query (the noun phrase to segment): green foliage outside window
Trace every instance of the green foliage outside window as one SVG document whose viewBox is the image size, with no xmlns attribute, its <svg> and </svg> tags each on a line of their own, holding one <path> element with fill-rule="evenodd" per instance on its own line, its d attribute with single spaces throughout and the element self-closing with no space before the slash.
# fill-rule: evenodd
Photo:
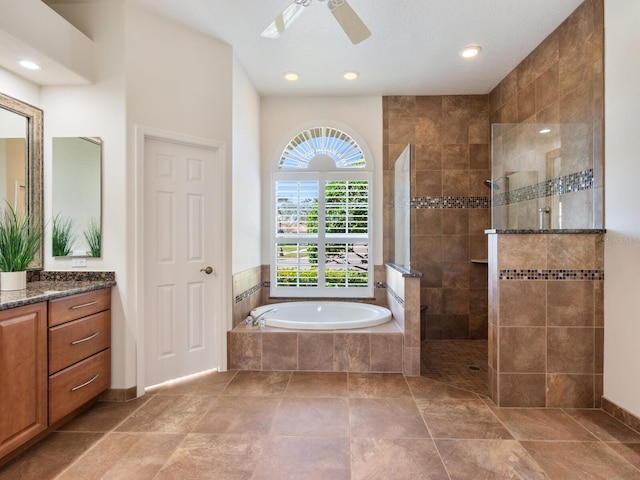
<svg viewBox="0 0 640 480">
<path fill-rule="evenodd" d="M 303 270 L 299 270 L 295 267 L 280 267 L 277 271 L 277 282 L 278 286 L 298 286 L 302 287 L 309 286 L 318 286 L 318 271 L 317 267 L 313 267 Z M 366 286 L 368 281 L 368 275 L 366 271 L 347 270 L 328 270 L 325 272 L 326 282 L 326 286 L 344 286 L 348 282 L 349 286 Z"/>
</svg>

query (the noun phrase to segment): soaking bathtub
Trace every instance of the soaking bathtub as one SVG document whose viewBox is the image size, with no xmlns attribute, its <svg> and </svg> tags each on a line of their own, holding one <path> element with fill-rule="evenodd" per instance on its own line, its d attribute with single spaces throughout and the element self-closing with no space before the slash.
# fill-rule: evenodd
<svg viewBox="0 0 640 480">
<path fill-rule="evenodd" d="M 257 320 L 264 320 L 265 326 L 300 330 L 329 330 L 354 329 L 381 325 L 391 320 L 392 316 L 391 311 L 384 307 L 365 303 L 333 301 L 303 301 L 301 302 L 288 302 L 271 304 L 258 307 L 251 311 L 250 318 Z"/>
</svg>

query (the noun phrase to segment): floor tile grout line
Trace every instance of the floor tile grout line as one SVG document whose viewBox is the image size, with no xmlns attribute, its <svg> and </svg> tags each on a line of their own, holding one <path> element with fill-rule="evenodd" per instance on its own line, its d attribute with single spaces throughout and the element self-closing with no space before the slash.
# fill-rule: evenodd
<svg viewBox="0 0 640 480">
<path fill-rule="evenodd" d="M 582 424 L 578 419 L 582 417 L 572 415 L 569 411 L 578 409 L 559 408 L 555 409 L 535 408 L 528 408 L 524 410 L 557 410 L 563 412 L 564 416 L 570 417 L 573 422 L 581 426 L 580 430 L 587 431 L 592 439 L 525 439 L 514 438 L 509 440 L 505 439 L 471 438 L 467 439 L 455 438 L 434 438 L 422 410 L 418 406 L 418 399 L 407 376 L 402 375 L 410 396 L 406 397 L 379 396 L 373 397 L 351 397 L 349 380 L 356 379 L 356 374 L 347 372 L 347 396 L 333 397 L 316 397 L 320 398 L 341 398 L 346 399 L 349 410 L 347 437 L 331 435 L 324 436 L 312 435 L 272 435 L 274 418 L 272 419 L 268 434 L 264 438 L 282 437 L 301 438 L 347 438 L 349 443 L 349 453 L 350 457 L 349 468 L 353 472 L 354 463 L 353 440 L 359 438 L 381 438 L 376 436 L 370 437 L 354 437 L 351 428 L 351 406 L 352 398 L 365 399 L 386 399 L 391 401 L 403 398 L 412 400 L 427 430 L 430 440 L 435 446 L 438 456 L 450 480 L 451 475 L 446 467 L 438 442 L 445 441 L 514 441 L 526 452 L 528 458 L 544 472 L 546 472 L 538 462 L 534 459 L 529 450 L 525 447 L 523 443 L 532 442 L 549 445 L 551 449 L 556 448 L 551 446 L 555 443 L 562 443 L 576 445 L 570 448 L 582 448 L 577 446 L 582 444 L 595 446 L 599 443 L 604 443 L 607 447 L 602 447 L 621 463 L 635 471 L 640 471 L 640 468 L 633 463 L 616 450 L 612 446 L 627 443 L 640 444 L 640 442 L 608 441 L 592 432 L 586 425 L 591 424 L 588 417 L 584 417 L 586 424 Z M 54 478 L 59 478 L 96 448 L 111 434 L 116 433 L 141 435 L 152 433 L 163 435 L 170 432 L 116 432 L 120 426 L 147 405 L 156 395 L 170 397 L 178 395 L 174 394 L 150 394 L 146 400 L 138 405 L 113 427 L 102 432 L 69 430 L 55 430 L 60 433 L 103 433 L 103 435 L 94 442 L 87 451 L 82 452 L 80 456 L 67 465 L 63 466 L 61 470 Z M 258 396 L 254 398 L 278 398 L 278 412 L 282 407 L 283 398 L 304 398 L 302 397 L 286 397 L 286 391 L 290 387 L 295 372 L 290 372 L 286 385 L 280 395 L 268 395 Z M 476 397 L 473 401 L 481 400 L 492 412 L 493 416 L 497 417 L 497 421 L 513 436 L 513 432 L 508 428 L 506 423 L 494 412 L 500 407 L 489 405 L 490 399 L 481 396 L 476 392 L 472 392 Z M 230 379 L 222 390 L 207 395 L 203 394 L 194 395 L 186 393 L 180 395 L 184 397 L 201 396 L 210 397 L 213 403 L 207 408 L 203 416 L 213 408 L 215 403 L 232 380 Z M 193 430 L 198 422 L 196 422 L 190 432 L 182 433 L 183 437 L 169 456 L 166 463 L 160 466 L 153 478 L 157 477 L 162 470 L 166 467 L 169 460 L 182 445 L 187 437 L 193 434 Z M 424 398 L 424 400 L 437 401 L 468 401 L 472 399 L 442 398 Z M 264 447 L 261 451 L 260 458 L 268 451 L 268 444 L 265 439 Z M 259 467 L 259 459 L 250 477 L 254 478 Z M 593 422 L 594 428 L 600 425 L 606 426 L 606 423 L 598 422 L 596 417 Z M 610 417 L 618 422 L 622 427 L 628 427 L 614 417 L 605 412 Z M 602 409 L 585 408 L 584 411 L 602 411 Z M 503 410 L 515 410 L 519 407 L 508 407 Z M 246 397 L 246 394 L 242 393 L 238 396 Z M 436 380 L 428 379 L 434 382 L 443 383 Z M 235 378 L 238 372 L 236 371 L 232 378 Z M 379 374 L 371 374 L 375 376 L 379 378 Z M 409 439 L 416 439 L 413 437 L 405 437 Z M 393 381 L 394 386 L 399 384 Z M 612 435 L 616 430 L 611 430 Z M 211 434 L 215 435 L 225 435 L 223 434 Z"/>
<path fill-rule="evenodd" d="M 193 433 L 193 431 L 207 414 L 215 405 L 222 392 L 224 391 L 237 375 L 238 371 L 236 370 L 230 379 L 226 383 L 225 385 L 219 392 L 201 396 L 211 397 L 212 403 L 199 418 L 197 421 L 194 421 L 193 425 L 189 431 L 185 433 L 183 438 L 176 446 L 172 452 L 168 455 L 166 460 L 160 467 L 153 478 L 157 478 L 164 469 L 169 463 L 176 452 L 181 448 L 184 443 Z M 153 433 L 164 434 L 167 432 L 154 432 Z M 196 395 L 182 395 L 185 396 L 198 396 Z"/>
<path fill-rule="evenodd" d="M 418 403 L 414 393 L 408 381 L 407 380 L 407 384 L 412 395 L 414 403 L 423 422 L 427 431 L 430 440 L 435 449 L 439 459 L 449 480 L 451 480 L 451 475 L 442 455 L 433 435 L 426 419 L 422 411 L 418 405 Z"/>
<path fill-rule="evenodd" d="M 575 411 L 585 410 L 588 411 L 598 411 L 603 413 L 607 415 L 610 419 L 615 421 L 617 425 L 618 425 L 622 428 L 631 430 L 634 434 L 640 435 L 640 431 L 638 431 L 622 422 L 618 419 L 605 410 L 601 408 L 579 408 L 565 407 L 561 407 L 561 409 L 577 422 L 579 423 L 575 417 L 568 412 L 572 410 Z M 581 423 L 580 425 L 587 429 Z M 633 443 L 640 443 L 640 442 L 630 442 Z M 596 434 L 592 434 L 598 438 Z"/>
<path fill-rule="evenodd" d="M 148 396 L 150 398 L 143 402 L 131 412 L 130 412 L 119 422 L 114 425 L 111 429 L 104 432 L 87 432 L 56 430 L 53 432 L 86 433 L 103 433 L 103 435 L 76 459 L 64 468 L 54 477 L 54 480 L 59 478 L 76 464 L 80 461 L 100 444 L 104 441 L 107 436 L 113 433 L 116 433 L 116 429 L 120 426 L 131 416 L 151 400 L 152 396 Z M 117 403 L 115 402 L 104 402 L 107 403 Z"/>
<path fill-rule="evenodd" d="M 617 457 L 622 459 L 623 460 L 628 464 L 639 472 L 640 472 L 640 466 L 637 466 L 631 462 L 625 457 L 616 450 L 610 446 L 612 445 L 610 444 L 622 444 L 618 442 L 602 442 L 606 447 L 609 450 L 614 453 Z"/>
<path fill-rule="evenodd" d="M 578 425 L 583 429 L 590 435 L 599 441 L 603 441 L 602 440 L 599 436 L 592 432 L 584 425 L 580 422 L 572 415 L 568 413 L 566 408 L 560 408 L 560 410 L 576 424 Z"/>
</svg>

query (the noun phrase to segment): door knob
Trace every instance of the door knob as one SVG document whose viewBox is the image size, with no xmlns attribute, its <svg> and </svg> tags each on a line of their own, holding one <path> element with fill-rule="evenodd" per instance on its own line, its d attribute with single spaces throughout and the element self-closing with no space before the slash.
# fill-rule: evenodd
<svg viewBox="0 0 640 480">
<path fill-rule="evenodd" d="M 205 267 L 207 268 L 201 269 L 200 270 L 200 271 L 206 273 L 208 275 L 212 274 L 213 272 L 213 268 L 210 266 Z"/>
</svg>

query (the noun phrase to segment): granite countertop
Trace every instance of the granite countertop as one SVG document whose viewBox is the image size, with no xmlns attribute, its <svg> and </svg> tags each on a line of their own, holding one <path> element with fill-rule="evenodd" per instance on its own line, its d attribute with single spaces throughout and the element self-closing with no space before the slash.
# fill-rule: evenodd
<svg viewBox="0 0 640 480">
<path fill-rule="evenodd" d="M 44 280 L 28 282 L 26 290 L 10 291 L 0 291 L 0 310 L 4 310 L 49 300 L 56 298 L 87 292 L 104 288 L 108 288 L 116 285 L 115 280 L 109 279 L 94 279 L 92 280 L 68 280 L 64 281 L 50 280 Z"/>
</svg>

